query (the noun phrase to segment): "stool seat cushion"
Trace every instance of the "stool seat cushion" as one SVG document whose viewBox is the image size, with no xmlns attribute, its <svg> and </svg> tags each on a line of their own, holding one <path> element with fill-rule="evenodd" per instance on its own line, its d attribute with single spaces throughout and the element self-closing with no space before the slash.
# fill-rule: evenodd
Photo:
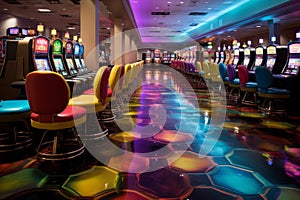
<svg viewBox="0 0 300 200">
<path fill-rule="evenodd" d="M 93 95 L 82 95 L 75 97 L 69 100 L 69 106 L 81 106 L 85 108 L 87 113 L 91 113 L 103 111 L 105 109 L 106 105 L 104 102 L 104 104 L 100 101 Z"/>
<path fill-rule="evenodd" d="M 240 84 L 240 80 L 237 78 L 236 78 L 230 82 L 232 83 L 230 84 L 234 84 L 239 85 Z"/>
<path fill-rule="evenodd" d="M 75 123 L 79 125 L 80 124 L 86 121 L 86 109 L 82 107 L 76 106 L 67 106 L 62 112 L 55 115 L 41 115 L 36 113 L 32 113 L 31 116 L 31 123 L 33 127 L 42 129 L 55 130 L 74 127 Z"/>
<path fill-rule="evenodd" d="M 225 81 L 223 82 L 227 81 L 225 82 L 229 82 L 229 79 L 227 75 L 223 80 Z"/>
<path fill-rule="evenodd" d="M 20 121 L 30 117 L 31 111 L 30 106 L 28 100 L 6 100 L 4 101 L 0 101 L 0 120 L 1 122 Z"/>
<path fill-rule="evenodd" d="M 24 112 L 30 111 L 30 108 L 28 100 L 6 100 L 4 101 L 0 101 L 0 115 L 5 114 L 16 114 Z"/>
<path fill-rule="evenodd" d="M 247 88 L 257 88 L 257 83 L 255 82 L 247 82 L 245 86 Z"/>
<path fill-rule="evenodd" d="M 84 95 L 94 95 L 94 89 L 92 88 L 89 89 L 83 92 Z"/>
<path fill-rule="evenodd" d="M 260 88 L 259 87 L 258 92 L 268 94 L 290 94 L 290 91 L 288 89 L 284 89 L 271 87 L 272 88 L 264 89 Z"/>
</svg>

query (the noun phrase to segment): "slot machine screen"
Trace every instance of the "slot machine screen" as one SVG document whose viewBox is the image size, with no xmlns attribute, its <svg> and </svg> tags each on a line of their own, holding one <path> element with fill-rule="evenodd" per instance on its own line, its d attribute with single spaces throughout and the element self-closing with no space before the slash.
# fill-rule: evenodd
<svg viewBox="0 0 300 200">
<path fill-rule="evenodd" d="M 297 43 L 289 45 L 289 55 L 290 55 L 288 63 L 288 67 L 285 73 L 293 74 L 297 74 L 298 70 L 300 66 L 300 43 Z"/>
<path fill-rule="evenodd" d="M 48 63 L 48 60 L 45 58 L 36 58 L 35 60 L 36 66 L 38 71 L 50 71 L 50 67 Z"/>
<path fill-rule="evenodd" d="M 54 63 L 56 71 L 62 75 L 65 76 L 67 75 L 67 73 L 63 65 L 62 60 L 61 58 L 54 58 Z"/>
<path fill-rule="evenodd" d="M 23 29 L 22 27 L 22 36 L 27 36 L 28 34 L 28 30 L 27 29 Z"/>
<path fill-rule="evenodd" d="M 239 60 L 239 50 L 237 49 L 235 50 L 234 51 L 234 59 L 233 64 L 236 65 L 237 65 L 237 64 Z"/>
<path fill-rule="evenodd" d="M 255 66 L 261 66 L 263 59 L 263 48 L 261 47 L 257 47 L 255 51 L 256 51 L 256 55 Z"/>
<path fill-rule="evenodd" d="M 9 31 L 9 35 L 19 35 L 20 31 L 20 29 L 18 28 L 10 28 Z"/>
<path fill-rule="evenodd" d="M 77 74 L 77 70 L 75 68 L 73 64 L 73 62 L 71 58 L 70 58 L 66 59 L 66 60 L 70 73 L 72 74 L 70 75 L 74 75 Z"/>
<path fill-rule="evenodd" d="M 35 34 L 35 30 L 33 29 L 28 29 L 27 32 L 28 36 L 34 36 Z"/>
<path fill-rule="evenodd" d="M 250 59 L 250 49 L 245 49 L 244 54 L 245 55 L 244 60 L 244 65 L 247 66 L 248 66 Z"/>
<path fill-rule="evenodd" d="M 77 45 L 74 45 L 74 55 L 79 55 L 79 45 L 75 44 Z"/>
<path fill-rule="evenodd" d="M 36 38 L 34 44 L 34 53 L 48 54 L 49 42 L 49 40 L 43 37 L 38 37 L 40 38 Z"/>
<path fill-rule="evenodd" d="M 221 58 L 220 62 L 224 62 L 224 52 L 222 52 L 224 51 L 220 52 L 220 56 Z"/>
<path fill-rule="evenodd" d="M 78 70 L 82 72 L 83 72 L 83 70 L 79 59 L 74 59 Z"/>
<path fill-rule="evenodd" d="M 266 66 L 269 68 L 273 68 L 273 67 L 275 63 L 277 54 L 276 53 L 276 47 L 274 46 L 269 46 L 267 49 L 267 62 Z"/>
<path fill-rule="evenodd" d="M 84 59 L 79 60 L 81 61 L 81 65 L 86 72 L 87 70 L 87 69 Z"/>
</svg>

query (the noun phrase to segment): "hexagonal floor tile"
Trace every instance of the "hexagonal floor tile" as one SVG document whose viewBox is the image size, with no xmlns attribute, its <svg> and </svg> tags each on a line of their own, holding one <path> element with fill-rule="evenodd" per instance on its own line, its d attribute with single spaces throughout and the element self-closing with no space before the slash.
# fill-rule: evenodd
<svg viewBox="0 0 300 200">
<path fill-rule="evenodd" d="M 274 184 L 290 184 L 291 182 L 291 178 L 290 178 L 286 175 L 284 170 L 280 163 L 276 163 L 276 160 L 271 164 L 268 163 L 268 159 L 262 155 L 263 154 L 257 151 L 246 149 L 234 149 L 233 151 L 226 155 L 226 157 L 232 165 L 233 165 L 255 171 L 264 176 L 265 177 Z"/>
<path fill-rule="evenodd" d="M 15 173 L 9 174 L 5 176 L 0 177 L 0 199 L 3 199 L 8 197 L 19 192 L 25 191 L 30 189 L 39 188 L 44 184 L 47 179 L 48 175 L 44 173 L 37 169 L 28 168 L 19 171 Z"/>
<path fill-rule="evenodd" d="M 113 189 L 120 189 L 117 187 L 119 187 L 121 180 L 119 172 L 118 172 L 107 167 L 101 166 L 94 166 L 94 167 L 90 169 L 77 174 L 71 175 L 62 186 L 62 188 L 71 193 L 72 195 L 77 196 L 94 196 L 100 193 Z"/>
<path fill-rule="evenodd" d="M 187 151 L 178 159 L 174 162 L 170 164 L 170 166 L 187 172 L 206 172 L 216 166 L 216 163 L 209 157 L 199 157 L 199 155 L 195 153 L 188 151 Z"/>
<path fill-rule="evenodd" d="M 268 186 L 270 184 L 264 180 L 260 175 L 252 171 L 244 169 L 231 166 L 218 166 L 208 173 L 209 177 L 210 176 L 212 183 L 216 186 L 238 194 L 243 194 L 250 195 L 259 194 L 263 193 L 261 191 L 264 186 Z"/>
<path fill-rule="evenodd" d="M 122 190 L 117 193 L 113 193 L 108 195 L 103 195 L 97 198 L 97 199 L 101 200 L 101 199 L 118 200 L 150 200 L 153 198 L 147 197 L 147 196 L 140 193 L 136 191 L 132 190 Z"/>
<path fill-rule="evenodd" d="M 280 187 L 275 187 L 269 188 L 267 189 L 264 195 L 267 199 L 285 200 L 299 200 L 300 196 L 300 189 L 290 187 L 278 186 Z"/>
<path fill-rule="evenodd" d="M 185 198 L 191 193 L 193 189 L 189 182 L 187 174 L 183 174 L 163 168 L 163 169 L 158 170 L 153 172 L 138 174 L 138 186 L 150 195 L 155 197 L 164 198 L 172 198 L 181 199 Z"/>
<path fill-rule="evenodd" d="M 242 197 L 238 196 L 239 195 L 229 193 L 212 187 L 198 187 L 193 190 L 193 192 L 185 199 L 188 200 L 197 200 L 201 199 L 210 200 L 242 200 Z"/>
</svg>

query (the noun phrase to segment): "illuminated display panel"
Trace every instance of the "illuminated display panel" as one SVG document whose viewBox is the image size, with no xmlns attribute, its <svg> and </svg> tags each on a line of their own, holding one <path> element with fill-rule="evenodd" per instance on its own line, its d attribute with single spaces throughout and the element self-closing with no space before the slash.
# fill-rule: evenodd
<svg viewBox="0 0 300 200">
<path fill-rule="evenodd" d="M 10 28 L 9 31 L 9 35 L 19 35 L 20 31 L 20 29 L 18 28 Z"/>
<path fill-rule="evenodd" d="M 289 57 L 288 66 L 285 72 L 285 73 L 292 74 L 297 74 L 300 64 L 300 43 L 296 43 L 294 44 L 290 44 L 289 47 Z"/>
<path fill-rule="evenodd" d="M 69 43 L 66 43 L 66 54 L 73 54 L 73 47 L 71 42 L 67 42 Z"/>
<path fill-rule="evenodd" d="M 69 70 L 71 74 L 72 75 L 73 75 L 77 74 L 77 70 L 75 68 L 73 64 L 73 62 L 71 58 L 67 58 L 66 60 Z"/>
<path fill-rule="evenodd" d="M 48 63 L 48 60 L 45 58 L 37 58 L 36 60 L 35 58 L 36 67 L 38 71 L 50 71 L 50 67 Z"/>
<path fill-rule="evenodd" d="M 75 44 L 74 47 L 74 55 L 79 55 L 79 51 L 80 47 L 78 44 Z"/>
<path fill-rule="evenodd" d="M 49 44 L 49 40 L 43 37 L 39 37 L 35 39 L 34 46 L 34 53 L 47 54 L 48 54 Z"/>
<path fill-rule="evenodd" d="M 277 54 L 276 51 L 276 47 L 274 46 L 270 46 L 268 47 L 267 48 L 267 61 L 266 66 L 271 69 L 272 69 L 275 63 Z"/>
<path fill-rule="evenodd" d="M 261 47 L 257 47 L 255 51 L 256 53 L 255 67 L 256 66 L 261 66 L 263 59 L 263 48 Z"/>
<path fill-rule="evenodd" d="M 75 58 L 77 59 L 74 59 L 78 70 L 81 72 L 84 72 L 83 68 L 80 62 L 79 58 Z"/>
<path fill-rule="evenodd" d="M 62 60 L 61 58 L 54 58 L 54 65 L 57 72 L 64 76 L 68 75 L 67 74 L 67 73 L 63 65 Z"/>
<path fill-rule="evenodd" d="M 59 40 L 55 40 L 53 43 L 53 54 L 62 54 L 62 42 Z"/>
</svg>

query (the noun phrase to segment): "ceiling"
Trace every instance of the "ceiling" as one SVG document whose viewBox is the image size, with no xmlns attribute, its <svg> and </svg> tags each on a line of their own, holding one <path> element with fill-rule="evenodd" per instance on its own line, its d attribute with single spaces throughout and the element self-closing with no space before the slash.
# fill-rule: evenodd
<svg viewBox="0 0 300 200">
<path fill-rule="evenodd" d="M 26 19 L 31 20 L 37 24 L 41 23 L 45 25 L 45 27 L 50 29 L 54 28 L 59 31 L 63 32 L 68 31 L 72 35 L 76 35 L 80 34 L 80 0 L 0 0 L 0 14 L 6 14 Z M 105 5 L 100 0 L 99 5 L 99 28 L 100 26 L 99 33 L 100 39 L 101 41 L 111 36 L 109 28 L 112 26 L 112 22 L 109 17 L 109 14 Z M 50 9 L 52 11 L 48 13 L 40 13 L 37 9 L 42 8 Z"/>
<path fill-rule="evenodd" d="M 267 20 L 272 19 L 276 22 L 280 23 L 282 27 L 299 26 L 300 22 L 300 0 L 270 0 L 266 1 L 260 0 L 101 0 L 99 3 L 99 32 L 100 42 L 110 37 L 111 33 L 111 28 L 115 19 L 122 19 L 124 22 L 124 29 L 127 30 L 137 28 L 140 36 L 143 42 L 151 42 L 162 43 L 183 41 L 188 38 L 191 38 L 198 41 L 206 40 L 210 38 L 243 37 L 257 33 L 259 31 L 268 31 L 268 25 Z M 76 0 L 0 0 L 0 14 L 6 14 L 31 20 L 37 24 L 42 23 L 51 29 L 54 28 L 62 32 L 69 31 L 72 35 L 80 33 L 80 3 L 84 1 Z M 49 13 L 39 13 L 37 8 L 47 8 L 52 11 Z M 262 27 L 257 28 L 258 25 Z"/>
<path fill-rule="evenodd" d="M 251 34 L 251 32 L 257 32 L 258 28 L 252 29 L 259 24 L 262 31 L 264 29 L 268 30 L 268 25 L 267 20 L 273 19 L 275 22 L 279 22 L 283 26 L 294 24 L 300 24 L 300 1 L 296 0 L 271 0 L 267 1 L 259 0 L 158 0 L 123 0 L 124 4 L 129 5 L 136 25 L 138 29 L 143 42 L 181 42 L 189 38 L 199 40 L 214 36 L 225 35 L 225 38 L 228 34 L 232 35 Z"/>
</svg>

